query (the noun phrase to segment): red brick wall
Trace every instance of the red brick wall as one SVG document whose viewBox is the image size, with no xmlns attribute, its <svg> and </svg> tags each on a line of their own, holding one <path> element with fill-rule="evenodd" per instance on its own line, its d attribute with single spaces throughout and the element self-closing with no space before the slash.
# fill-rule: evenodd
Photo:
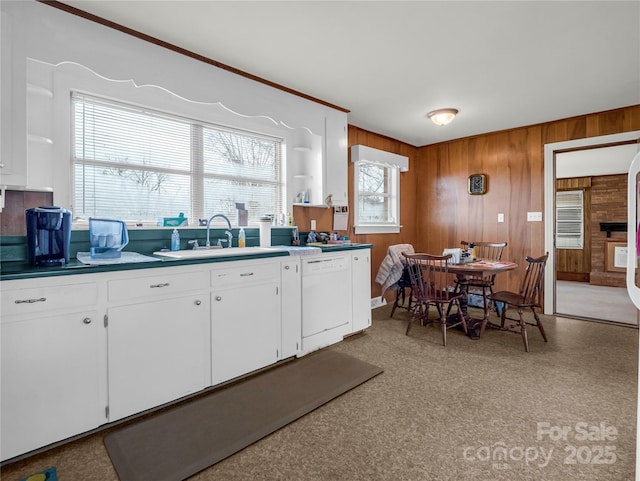
<svg viewBox="0 0 640 481">
<path fill-rule="evenodd" d="M 625 272 L 606 272 L 607 241 L 626 242 L 626 232 L 612 232 L 611 237 L 607 238 L 606 233 L 600 231 L 600 222 L 627 222 L 627 174 L 592 177 L 591 196 L 591 221 L 592 225 L 591 246 L 592 253 L 590 282 L 593 284 L 625 287 Z"/>
</svg>

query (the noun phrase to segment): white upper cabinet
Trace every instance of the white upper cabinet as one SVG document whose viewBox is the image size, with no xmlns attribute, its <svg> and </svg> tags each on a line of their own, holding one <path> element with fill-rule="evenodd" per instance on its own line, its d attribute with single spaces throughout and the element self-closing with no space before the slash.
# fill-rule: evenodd
<svg viewBox="0 0 640 481">
<path fill-rule="evenodd" d="M 348 160 L 347 143 L 348 145 L 347 117 L 346 113 L 335 111 L 331 115 L 326 117 L 325 132 L 325 197 L 331 195 L 331 201 L 336 205 L 348 205 Z"/>
</svg>

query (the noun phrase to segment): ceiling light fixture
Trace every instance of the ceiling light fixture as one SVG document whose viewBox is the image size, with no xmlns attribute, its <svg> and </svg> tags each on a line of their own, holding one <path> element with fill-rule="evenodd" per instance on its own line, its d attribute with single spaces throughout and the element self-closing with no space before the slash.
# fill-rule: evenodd
<svg viewBox="0 0 640 481">
<path fill-rule="evenodd" d="M 443 109 L 440 109 L 429 112 L 426 116 L 429 118 L 437 125 L 443 126 L 449 124 L 454 118 L 457 114 L 459 110 L 452 108 L 447 108 Z"/>
</svg>

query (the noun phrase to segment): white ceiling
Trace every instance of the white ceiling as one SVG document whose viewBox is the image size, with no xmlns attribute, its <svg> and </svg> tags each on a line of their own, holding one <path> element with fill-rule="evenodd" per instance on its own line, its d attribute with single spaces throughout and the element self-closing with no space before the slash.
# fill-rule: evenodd
<svg viewBox="0 0 640 481">
<path fill-rule="evenodd" d="M 349 123 L 417 146 L 637 104 L 640 104 L 640 1 L 268 1 L 155 1 L 65 0 L 67 4 L 273 82 L 350 110 Z M 456 107 L 461 113 L 446 127 L 435 126 L 425 116 L 431 110 L 445 107 Z"/>
</svg>

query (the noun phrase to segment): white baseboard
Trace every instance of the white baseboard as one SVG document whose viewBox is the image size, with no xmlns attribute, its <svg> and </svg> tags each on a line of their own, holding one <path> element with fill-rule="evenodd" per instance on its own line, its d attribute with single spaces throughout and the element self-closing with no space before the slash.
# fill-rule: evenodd
<svg viewBox="0 0 640 481">
<path fill-rule="evenodd" d="M 371 308 L 373 309 L 384 306 L 387 304 L 386 299 L 382 298 L 384 297 L 378 296 L 380 297 L 372 298 L 371 301 Z"/>
</svg>

